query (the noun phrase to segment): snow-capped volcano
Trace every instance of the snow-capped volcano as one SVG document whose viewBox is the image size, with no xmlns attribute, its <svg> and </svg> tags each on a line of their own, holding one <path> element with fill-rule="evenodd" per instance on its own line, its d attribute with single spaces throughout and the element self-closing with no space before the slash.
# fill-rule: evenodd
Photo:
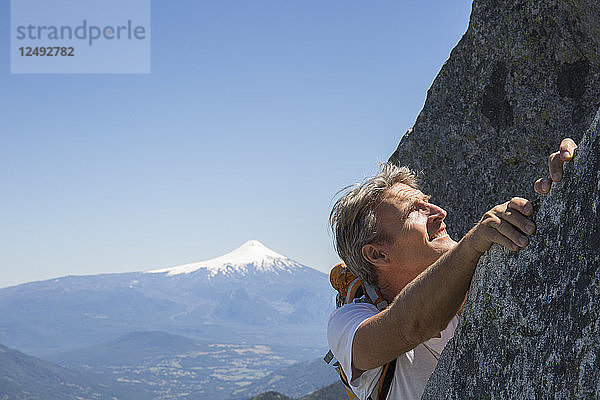
<svg viewBox="0 0 600 400">
<path fill-rule="evenodd" d="M 271 272 L 275 272 L 290 271 L 302 267 L 300 264 L 266 247 L 260 242 L 256 240 L 249 240 L 238 248 L 222 256 L 209 260 L 197 262 L 156 270 L 148 271 L 148 273 L 167 273 L 167 276 L 192 273 L 202 269 L 207 270 L 210 276 L 214 276 L 218 274 L 228 275 L 234 273 L 246 274 L 250 271 Z"/>
<path fill-rule="evenodd" d="M 159 331 L 196 337 L 216 343 L 264 343 L 288 346 L 294 341 L 294 346 L 325 346 L 322 333 L 329 314 L 334 308 L 333 292 L 326 274 L 290 259 L 266 247 L 257 241 L 251 240 L 229 253 L 215 259 L 151 271 L 65 277 L 0 289 L 0 313 L 3 319 L 0 325 L 0 338 L 3 344 L 35 354 L 45 354 L 92 345 L 134 331 Z M 296 332 L 293 340 L 289 339 L 289 332 Z"/>
</svg>

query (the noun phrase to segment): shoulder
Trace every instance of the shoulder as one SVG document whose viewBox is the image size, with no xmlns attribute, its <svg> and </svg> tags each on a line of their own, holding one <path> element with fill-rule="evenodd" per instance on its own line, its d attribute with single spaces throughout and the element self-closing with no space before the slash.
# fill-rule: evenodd
<svg viewBox="0 0 600 400">
<path fill-rule="evenodd" d="M 377 382 L 382 370 L 382 366 L 377 368 L 357 374 L 353 374 L 352 361 L 352 345 L 355 333 L 361 323 L 365 320 L 380 312 L 377 307 L 369 303 L 364 303 L 357 302 L 345 305 L 333 311 L 330 316 L 327 331 L 327 337 L 330 348 L 336 358 L 340 364 L 346 376 L 350 379 L 350 383 L 353 389 L 361 398 L 365 398 L 373 389 Z"/>
<path fill-rule="evenodd" d="M 340 348 L 343 342 L 347 343 L 352 341 L 355 331 L 362 322 L 379 312 L 375 305 L 368 303 L 364 303 L 354 302 L 356 303 L 347 304 L 333 311 L 329 318 L 327 329 L 327 336 L 329 344 L 332 349 Z"/>
<path fill-rule="evenodd" d="M 328 330 L 335 327 L 331 325 L 336 325 L 340 323 L 345 323 L 353 321 L 360 321 L 361 322 L 370 317 L 378 313 L 379 311 L 375 305 L 368 303 L 354 302 L 343 306 L 336 309 L 330 314 L 328 326 Z"/>
<path fill-rule="evenodd" d="M 372 304 L 367 302 L 362 302 L 357 300 L 349 304 L 346 304 L 334 310 L 331 315 L 338 314 L 361 313 L 378 313 L 379 311 L 376 306 Z"/>
</svg>

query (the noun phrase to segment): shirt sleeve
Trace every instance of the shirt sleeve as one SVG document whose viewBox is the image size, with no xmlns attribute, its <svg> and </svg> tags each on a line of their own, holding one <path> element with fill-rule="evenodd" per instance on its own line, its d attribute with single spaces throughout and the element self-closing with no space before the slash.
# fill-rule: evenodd
<svg viewBox="0 0 600 400">
<path fill-rule="evenodd" d="M 356 331 L 361 323 L 372 316 L 377 314 L 379 311 L 374 305 L 367 303 L 351 303 L 343 306 L 335 310 L 331 315 L 328 322 L 327 335 L 329 345 L 335 357 L 339 361 L 344 372 L 350 381 L 352 378 L 352 345 Z M 377 384 L 383 367 L 379 367 L 374 369 L 366 371 L 359 377 L 351 381 L 350 384 L 355 394 L 361 399 L 366 399 L 371 393 Z"/>
</svg>

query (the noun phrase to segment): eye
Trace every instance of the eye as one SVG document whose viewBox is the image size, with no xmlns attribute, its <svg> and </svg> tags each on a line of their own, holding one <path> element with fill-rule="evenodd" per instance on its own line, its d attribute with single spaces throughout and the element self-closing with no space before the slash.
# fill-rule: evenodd
<svg viewBox="0 0 600 400">
<path fill-rule="evenodd" d="M 414 207 L 415 210 L 419 210 L 426 209 L 427 207 L 427 201 L 423 200 L 415 202 Z"/>
<path fill-rule="evenodd" d="M 421 212 L 428 213 L 429 208 L 429 204 L 427 200 L 428 199 L 423 199 L 414 202 L 410 209 L 409 214 L 411 214 L 415 212 Z"/>
<path fill-rule="evenodd" d="M 422 205 L 418 204 L 420 203 L 416 203 L 412 205 L 409 210 L 409 214 L 411 214 L 415 212 L 419 212 L 422 208 L 423 209 Z"/>
</svg>

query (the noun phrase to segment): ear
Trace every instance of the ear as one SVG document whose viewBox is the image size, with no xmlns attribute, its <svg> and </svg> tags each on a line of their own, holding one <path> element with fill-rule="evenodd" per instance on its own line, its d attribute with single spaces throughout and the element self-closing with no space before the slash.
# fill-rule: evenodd
<svg viewBox="0 0 600 400">
<path fill-rule="evenodd" d="M 389 259 L 386 253 L 379 245 L 375 244 L 367 244 L 362 247 L 361 251 L 364 258 L 370 263 L 376 266 L 383 266 L 389 264 Z"/>
</svg>

